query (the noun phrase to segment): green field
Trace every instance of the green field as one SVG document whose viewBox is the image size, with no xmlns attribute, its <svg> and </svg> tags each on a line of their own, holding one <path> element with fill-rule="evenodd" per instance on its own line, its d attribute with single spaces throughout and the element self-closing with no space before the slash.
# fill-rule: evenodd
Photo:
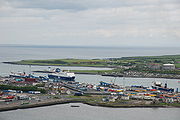
<svg viewBox="0 0 180 120">
<path fill-rule="evenodd" d="M 180 68 L 180 55 L 168 55 L 164 56 L 149 56 L 131 57 L 114 58 L 102 59 L 58 59 L 40 60 L 24 60 L 13 62 L 8 62 L 12 64 L 27 65 L 45 65 L 54 66 L 52 65 L 59 66 L 84 66 L 101 67 L 110 67 L 125 66 L 142 65 L 152 63 L 164 64 L 171 63 L 175 64 L 177 68 Z"/>
<path fill-rule="evenodd" d="M 70 72 L 79 73 L 83 73 L 86 74 L 84 73 L 93 74 L 99 74 L 110 73 L 114 71 L 115 70 L 70 70 Z"/>
<path fill-rule="evenodd" d="M 92 60 L 88 59 L 52 59 L 48 60 L 24 60 L 13 62 L 9 62 L 13 64 L 26 65 L 42 65 L 57 66 L 89 66 L 100 67 L 107 66 L 107 64 L 106 60 L 100 59 L 90 59 Z"/>
<path fill-rule="evenodd" d="M 175 63 L 176 68 L 180 68 L 180 63 L 176 64 Z"/>
</svg>

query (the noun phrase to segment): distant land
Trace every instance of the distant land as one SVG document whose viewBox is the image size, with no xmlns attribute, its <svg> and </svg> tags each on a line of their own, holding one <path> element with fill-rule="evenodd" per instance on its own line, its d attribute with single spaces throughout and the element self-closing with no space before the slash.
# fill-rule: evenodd
<svg viewBox="0 0 180 120">
<path fill-rule="evenodd" d="M 172 46 L 174 47 L 170 46 L 118 46 L 120 45 L 116 46 L 104 46 L 96 45 L 98 46 L 92 45 L 94 46 L 90 45 L 45 45 L 29 44 L 0 44 L 0 47 L 33 47 L 31 48 L 35 47 L 34 48 L 38 47 L 42 48 L 46 47 L 45 48 L 49 47 L 47 48 L 113 48 L 111 49 L 115 48 L 113 49 L 120 48 L 127 48 L 132 49 L 137 48 L 135 49 L 144 48 L 150 48 L 154 49 L 152 48 L 156 49 L 163 48 L 168 48 L 166 49 L 170 48 L 174 48 L 172 49 L 176 48 L 176 49 L 180 47 L 176 46 Z"/>
<path fill-rule="evenodd" d="M 155 63 L 164 64 L 171 63 L 175 64 L 178 69 L 180 66 L 180 55 L 165 55 L 163 56 L 146 56 L 128 57 L 114 58 L 96 59 L 72 59 L 74 58 L 66 59 L 58 59 L 40 60 L 25 60 L 10 62 L 2 62 L 5 63 L 13 64 L 24 65 L 38 65 L 55 66 L 82 66 L 89 67 L 87 66 L 96 67 L 117 67 L 120 65 L 130 66 L 138 64 L 151 63 Z"/>
<path fill-rule="evenodd" d="M 103 67 L 114 68 L 111 70 L 72 70 L 72 72 L 84 74 L 96 74 L 112 76 L 118 76 L 137 77 L 149 77 L 168 78 L 173 78 L 180 79 L 180 55 L 164 55 L 162 56 L 146 56 L 128 57 L 114 58 L 94 59 L 58 59 L 38 60 L 25 60 L 10 62 L 4 62 L 2 63 L 21 65 L 31 65 L 50 66 L 69 66 L 88 67 Z M 163 69 L 163 64 L 170 64 L 174 65 L 174 69 Z"/>
</svg>

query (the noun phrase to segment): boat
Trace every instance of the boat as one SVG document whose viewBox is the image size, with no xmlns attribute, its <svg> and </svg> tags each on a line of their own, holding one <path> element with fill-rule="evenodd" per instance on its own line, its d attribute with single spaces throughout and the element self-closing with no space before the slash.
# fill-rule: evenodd
<svg viewBox="0 0 180 120">
<path fill-rule="evenodd" d="M 78 105 L 71 105 L 71 107 L 81 107 Z"/>
<path fill-rule="evenodd" d="M 11 72 L 9 76 L 9 77 L 20 78 L 37 78 L 35 79 L 39 78 L 31 74 L 27 74 L 24 72 L 16 72 L 18 73 Z"/>
<path fill-rule="evenodd" d="M 49 79 L 60 80 L 70 81 L 74 81 L 75 79 L 75 74 L 72 72 L 65 71 L 61 71 L 61 69 L 57 68 L 54 70 L 56 71 L 50 74 L 48 74 Z"/>
<path fill-rule="evenodd" d="M 39 76 L 35 76 L 31 74 L 27 74 L 24 72 L 16 72 L 18 73 L 11 72 L 9 76 L 11 78 L 17 78 L 15 80 L 18 82 L 24 81 L 27 82 L 35 82 L 39 80 L 42 81 L 46 81 L 49 79 L 47 77 Z"/>
<path fill-rule="evenodd" d="M 152 85 L 152 88 L 157 90 L 169 92 L 174 92 L 174 89 L 172 88 L 167 88 L 167 83 L 165 83 L 165 87 L 164 85 L 163 87 L 161 82 L 154 82 L 154 85 Z"/>
<path fill-rule="evenodd" d="M 17 73 L 11 72 L 9 76 L 9 77 L 22 78 L 27 78 L 27 74 L 24 72 L 19 72 Z"/>
</svg>

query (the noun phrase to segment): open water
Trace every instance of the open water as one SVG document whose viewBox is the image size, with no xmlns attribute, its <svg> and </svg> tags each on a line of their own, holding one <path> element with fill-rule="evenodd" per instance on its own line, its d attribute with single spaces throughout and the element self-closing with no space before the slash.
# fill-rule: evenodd
<svg viewBox="0 0 180 120">
<path fill-rule="evenodd" d="M 39 119 L 48 120 L 80 120 L 84 119 L 89 120 L 107 120 L 111 119 L 116 120 L 153 120 L 151 119 L 160 120 L 180 120 L 180 109 L 176 108 L 156 108 L 158 109 L 150 108 L 111 108 L 97 107 L 80 104 L 77 104 L 81 106 L 77 108 L 71 108 L 69 103 L 65 105 L 59 105 L 37 108 L 28 109 L 3 112 L 0 113 L 0 120 L 41 120 Z M 93 47 L 66 47 L 58 46 L 54 47 L 50 46 L 4 46 L 0 45 L 0 62 L 7 61 L 14 61 L 28 59 L 45 59 L 68 58 L 81 58 L 85 59 L 92 58 L 106 58 L 115 57 L 138 56 L 146 56 L 150 55 L 153 56 L 157 55 L 161 55 L 180 54 L 180 48 L 124 48 L 119 48 L 105 47 L 101 48 Z M 163 83 L 167 82 L 169 87 L 176 88 L 180 88 L 180 84 L 177 84 L 179 80 L 175 79 L 166 79 L 144 78 L 118 78 L 108 77 L 96 75 L 76 75 L 76 81 L 97 84 L 100 82 L 98 81 L 114 82 L 121 85 L 139 85 L 150 86 L 153 81 L 160 81 Z M 11 65 L 0 63 L 0 75 L 8 75 L 11 71 L 15 72 L 20 71 L 24 71 L 29 72 L 34 70 L 38 70 L 47 69 L 47 66 L 31 66 L 31 67 L 23 65 L 24 66 L 15 65 Z M 59 67 L 66 70 L 71 69 L 110 69 L 108 68 L 103 68 L 81 67 Z"/>
<path fill-rule="evenodd" d="M 78 103 L 72 103 L 70 104 L 57 105 L 51 106 L 38 108 L 34 108 L 21 110 L 9 111 L 0 113 L 0 120 L 179 120 L 180 116 L 180 109 L 178 108 L 109 108 L 90 106 Z M 81 107 L 69 107 L 72 105 L 78 105 Z"/>
</svg>

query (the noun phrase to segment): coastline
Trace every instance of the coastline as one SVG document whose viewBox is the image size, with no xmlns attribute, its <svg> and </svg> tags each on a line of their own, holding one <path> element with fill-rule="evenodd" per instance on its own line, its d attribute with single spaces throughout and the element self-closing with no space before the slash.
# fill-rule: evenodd
<svg viewBox="0 0 180 120">
<path fill-rule="evenodd" d="M 49 101 L 36 103 L 23 105 L 8 106 L 6 107 L 0 107 L 0 112 L 15 110 L 20 109 L 26 109 L 33 108 L 42 107 L 55 105 L 62 104 L 76 103 L 80 103 L 92 106 L 102 107 L 115 108 L 180 108 L 180 106 L 176 106 L 162 105 L 116 105 L 118 106 L 105 104 L 96 103 L 92 103 L 81 100 L 55 100 L 53 101 Z"/>
<path fill-rule="evenodd" d="M 146 77 L 148 76 L 145 77 L 141 76 L 126 76 L 120 75 L 106 74 L 101 74 L 89 72 L 75 72 L 73 73 L 78 74 L 91 75 L 98 75 L 112 77 L 123 77 L 136 78 L 157 78 L 170 79 L 180 79 L 180 78 L 168 77 L 164 77 L 150 76 Z M 43 73 L 49 73 L 51 72 L 41 71 L 34 71 L 32 72 Z"/>
<path fill-rule="evenodd" d="M 46 65 L 36 64 L 21 64 L 13 62 L 1 62 L 5 64 L 19 65 L 25 65 L 38 66 L 57 66 L 70 67 L 90 67 L 103 68 L 117 68 L 114 66 L 95 66 L 91 65 L 93 66 L 89 65 L 85 65 L 81 66 L 75 65 L 52 65 L 54 64 L 50 65 Z"/>
<path fill-rule="evenodd" d="M 180 79 L 179 75 L 178 77 L 177 77 L 167 76 L 169 77 L 165 76 L 158 76 L 154 75 L 150 76 L 138 76 L 126 75 L 120 74 L 122 75 L 112 74 L 104 74 L 96 72 L 87 72 L 86 69 L 83 73 L 83 69 L 81 72 L 72 71 L 76 74 L 80 74 L 95 75 L 99 75 L 113 77 L 123 77 L 138 78 L 157 78 L 172 79 Z M 115 67 L 111 66 L 78 66 L 74 65 L 72 66 L 66 65 L 62 65 L 60 66 L 67 67 L 87 67 L 102 68 L 110 68 L 114 69 L 118 67 L 113 66 Z M 46 65 L 30 64 L 20 64 L 13 62 L 1 62 L 5 64 L 20 65 L 24 65 L 39 66 L 59 66 L 57 65 Z M 44 71 L 34 71 L 33 72 L 44 73 L 48 73 L 50 72 Z M 99 72 L 101 71 L 100 69 Z"/>
<path fill-rule="evenodd" d="M 92 106 L 102 107 L 115 108 L 180 108 L 180 105 L 160 104 L 116 104 L 106 103 L 98 102 L 86 101 L 83 99 L 65 99 L 67 100 L 61 99 L 52 99 L 54 100 L 42 101 L 35 103 L 28 103 L 30 102 L 24 104 L 8 105 L 0 106 L 0 112 L 13 110 L 22 109 L 27 109 L 31 108 L 42 107 L 61 104 L 75 103 L 79 103 L 86 104 Z M 123 77 L 140 78 L 157 78 L 174 79 L 180 79 L 180 78 L 165 77 L 147 76 L 133 76 L 129 75 L 119 76 L 114 76 L 117 74 L 103 74 L 100 72 L 93 72 L 95 73 L 83 71 L 82 72 L 74 71 L 75 74 L 81 74 L 98 75 L 114 77 Z M 11 62 L 1 62 L 6 64 L 23 65 L 41 66 L 50 66 L 48 65 L 43 65 L 25 64 L 19 64 Z M 117 67 L 99 66 L 69 66 L 72 67 L 94 67 L 99 68 L 115 68 Z M 46 71 L 39 71 L 42 72 L 48 72 Z M 51 65 L 54 66 L 59 66 L 57 65 Z M 65 64 L 64 66 L 66 66 Z"/>
</svg>

